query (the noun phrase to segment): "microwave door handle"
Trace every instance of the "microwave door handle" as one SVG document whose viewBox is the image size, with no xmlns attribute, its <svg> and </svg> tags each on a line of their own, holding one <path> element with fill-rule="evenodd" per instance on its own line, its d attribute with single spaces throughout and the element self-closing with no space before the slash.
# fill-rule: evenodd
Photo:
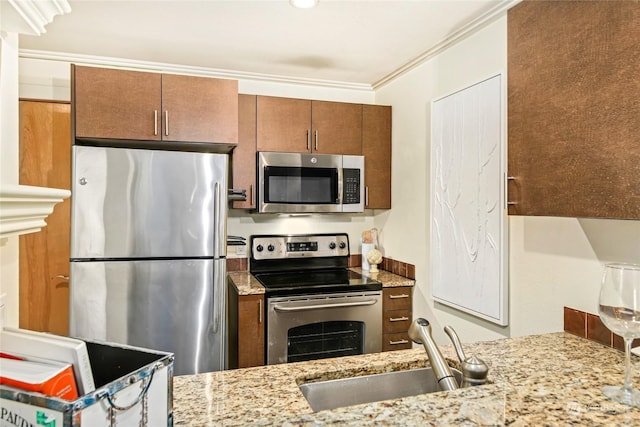
<svg viewBox="0 0 640 427">
<path fill-rule="evenodd" d="M 343 183 L 344 177 L 342 168 L 338 168 L 338 204 L 342 206 L 343 200 Z"/>
</svg>

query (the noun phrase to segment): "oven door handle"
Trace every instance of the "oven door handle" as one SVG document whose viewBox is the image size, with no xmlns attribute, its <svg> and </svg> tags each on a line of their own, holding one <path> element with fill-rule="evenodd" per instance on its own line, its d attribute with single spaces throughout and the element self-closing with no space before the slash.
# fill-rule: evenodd
<svg viewBox="0 0 640 427">
<path fill-rule="evenodd" d="M 289 307 L 276 304 L 273 305 L 273 309 L 278 312 L 291 312 L 312 310 L 316 309 L 335 308 L 345 307 L 362 306 L 367 306 L 376 304 L 379 301 L 376 299 L 371 299 L 369 300 L 353 302 L 332 303 L 326 304 L 320 304 L 301 306 L 297 306 Z"/>
</svg>

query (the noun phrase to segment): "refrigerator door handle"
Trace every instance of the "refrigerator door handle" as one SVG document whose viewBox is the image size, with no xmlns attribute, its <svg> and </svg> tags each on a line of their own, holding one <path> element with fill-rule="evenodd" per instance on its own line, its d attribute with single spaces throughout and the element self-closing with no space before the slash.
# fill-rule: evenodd
<svg viewBox="0 0 640 427">
<path fill-rule="evenodd" d="M 221 198 L 220 189 L 220 183 L 215 181 L 214 192 L 214 207 L 213 205 L 214 213 L 214 223 L 217 227 L 220 223 L 220 215 L 221 205 L 220 196 Z M 220 246 L 221 242 L 221 236 L 218 230 L 214 230 L 214 239 L 213 243 L 214 247 L 214 257 L 218 258 L 222 256 L 223 253 Z"/>
<path fill-rule="evenodd" d="M 221 329 L 221 324 L 223 321 L 222 317 L 224 312 L 224 304 L 221 304 L 221 301 L 226 301 L 226 297 L 224 293 L 224 286 L 226 283 L 226 271 L 221 271 L 220 268 L 214 268 L 213 275 L 212 308 L 212 332 L 214 335 L 218 334 Z"/>
</svg>

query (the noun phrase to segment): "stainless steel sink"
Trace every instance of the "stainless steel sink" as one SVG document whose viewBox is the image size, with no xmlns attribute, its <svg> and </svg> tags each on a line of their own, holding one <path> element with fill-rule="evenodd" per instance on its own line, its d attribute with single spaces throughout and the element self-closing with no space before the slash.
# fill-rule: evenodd
<svg viewBox="0 0 640 427">
<path fill-rule="evenodd" d="M 299 387 L 314 412 L 359 404 L 386 400 L 441 391 L 431 367 L 415 369 L 331 380 L 300 384 Z M 452 369 L 458 383 L 461 381 L 461 372 L 456 369 Z"/>
</svg>

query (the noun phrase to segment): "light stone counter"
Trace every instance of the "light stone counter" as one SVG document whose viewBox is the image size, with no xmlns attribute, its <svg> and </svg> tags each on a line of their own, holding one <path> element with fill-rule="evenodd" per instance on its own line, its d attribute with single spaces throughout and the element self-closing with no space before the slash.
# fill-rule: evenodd
<svg viewBox="0 0 640 427">
<path fill-rule="evenodd" d="M 416 396 L 313 413 L 299 389 L 297 384 L 315 379 L 328 379 L 425 366 L 429 362 L 423 349 L 415 349 L 202 374 L 174 377 L 174 426 L 232 426 L 236 425 L 315 426 L 329 425 L 352 426 L 372 425 L 395 426 L 440 425 L 510 425 L 514 426 L 573 425 L 588 426 L 640 425 L 640 410 L 612 402 L 602 395 L 601 389 L 604 384 L 622 384 L 624 353 L 566 333 L 555 333 L 463 345 L 468 356 L 475 354 L 490 364 L 489 385 Z M 456 360 L 452 346 L 442 346 L 443 354 L 451 361 Z M 640 378 L 640 365 L 634 356 L 635 379 Z"/>
<path fill-rule="evenodd" d="M 227 273 L 229 278 L 235 286 L 238 291 L 238 295 L 252 295 L 263 294 L 265 293 L 265 289 L 252 274 L 248 271 L 235 271 Z"/>
</svg>

